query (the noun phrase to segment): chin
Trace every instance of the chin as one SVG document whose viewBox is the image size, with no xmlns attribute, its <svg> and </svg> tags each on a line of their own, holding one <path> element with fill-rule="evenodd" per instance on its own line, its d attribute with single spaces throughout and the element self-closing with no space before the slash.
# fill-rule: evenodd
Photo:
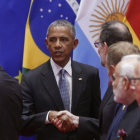
<svg viewBox="0 0 140 140">
<path fill-rule="evenodd" d="M 104 68 L 105 66 L 105 65 L 101 60 L 101 64 Z"/>
<path fill-rule="evenodd" d="M 114 101 L 117 103 L 122 103 L 120 98 L 117 98 L 115 95 L 114 97 Z"/>
</svg>

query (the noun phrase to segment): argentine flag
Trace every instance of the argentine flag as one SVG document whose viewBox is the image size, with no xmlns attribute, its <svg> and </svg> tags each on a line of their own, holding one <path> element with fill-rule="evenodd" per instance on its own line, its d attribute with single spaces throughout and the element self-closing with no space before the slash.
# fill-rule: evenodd
<svg viewBox="0 0 140 140">
<path fill-rule="evenodd" d="M 76 38 L 80 39 L 79 40 L 79 44 L 73 53 L 73 59 L 82 63 L 88 64 L 97 67 L 99 70 L 100 81 L 101 95 L 102 99 L 104 95 L 107 88 L 109 79 L 108 77 L 106 68 L 102 66 L 101 65 L 100 61 L 100 57 L 98 53 L 98 49 L 96 47 L 95 49 L 94 43 L 99 37 L 100 29 L 101 25 L 107 21 L 112 20 L 116 20 L 123 21 L 127 8 L 129 0 L 87 0 L 81 0 L 81 1 L 77 17 L 75 22 L 76 34 Z"/>
</svg>

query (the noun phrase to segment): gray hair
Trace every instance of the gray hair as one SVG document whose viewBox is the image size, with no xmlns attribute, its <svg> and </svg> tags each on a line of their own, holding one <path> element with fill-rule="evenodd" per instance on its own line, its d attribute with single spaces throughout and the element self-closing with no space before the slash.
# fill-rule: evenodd
<svg viewBox="0 0 140 140">
<path fill-rule="evenodd" d="M 76 35 L 74 26 L 68 21 L 64 20 L 57 20 L 53 22 L 49 25 L 49 26 L 47 30 L 47 36 L 48 38 L 49 31 L 52 26 L 65 26 L 69 28 L 70 30 L 71 36 L 72 34 L 73 39 L 75 39 L 75 35 Z"/>
<path fill-rule="evenodd" d="M 124 57 L 123 57 L 121 61 L 120 72 L 119 71 L 120 75 L 121 75 L 125 76 L 129 78 L 133 77 L 133 72 L 134 74 L 135 67 L 138 62 L 139 58 L 140 60 L 140 55 L 128 55 Z"/>
</svg>

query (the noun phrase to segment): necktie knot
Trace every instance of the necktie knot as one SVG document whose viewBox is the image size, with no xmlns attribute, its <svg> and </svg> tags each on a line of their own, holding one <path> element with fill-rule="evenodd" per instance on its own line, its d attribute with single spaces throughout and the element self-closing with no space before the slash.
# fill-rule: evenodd
<svg viewBox="0 0 140 140">
<path fill-rule="evenodd" d="M 65 73 L 65 69 L 61 69 L 61 72 L 60 72 L 63 76 Z"/>
</svg>

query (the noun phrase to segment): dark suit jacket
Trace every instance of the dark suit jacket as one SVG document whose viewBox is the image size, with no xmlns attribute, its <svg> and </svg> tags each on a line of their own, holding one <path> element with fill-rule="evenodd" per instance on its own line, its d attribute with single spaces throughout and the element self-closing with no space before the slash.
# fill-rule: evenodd
<svg viewBox="0 0 140 140">
<path fill-rule="evenodd" d="M 99 117 L 100 118 L 99 120 L 97 119 L 84 117 L 80 117 L 79 119 L 78 136 L 78 137 L 82 139 L 83 138 L 87 138 L 91 139 L 95 138 L 98 139 L 100 134 L 100 140 L 105 140 L 110 126 L 112 122 L 114 114 L 114 109 L 115 111 L 116 104 L 114 100 L 114 97 L 112 83 L 111 83 L 108 88 L 105 94 L 100 106 Z"/>
<path fill-rule="evenodd" d="M 20 123 L 22 110 L 22 94 L 20 85 L 11 77 L 5 72 L 1 66 L 0 67 L 0 140 L 18 140 L 19 130 Z"/>
<path fill-rule="evenodd" d="M 116 106 L 116 102 L 114 101 L 114 97 L 112 84 L 111 82 L 107 90 L 101 103 L 99 112 L 100 112 L 99 120 L 101 121 L 99 121 L 100 131 L 101 135 L 100 140 L 105 140 L 110 126 L 113 120 L 115 108 Z"/>
<path fill-rule="evenodd" d="M 123 140 L 140 140 L 140 108 L 138 106 L 137 102 L 135 101 L 130 105 L 129 105 L 125 114 L 123 118 L 119 124 L 118 129 L 124 129 L 124 130 L 127 134 L 127 136 L 123 137 Z M 117 136 L 117 132 L 116 131 L 116 136 L 113 137 L 112 140 L 118 140 Z"/>
<path fill-rule="evenodd" d="M 59 140 L 57 139 L 64 140 L 76 140 L 76 131 L 68 132 L 69 133 L 64 133 L 60 131 L 52 124 L 47 124 L 46 127 L 44 123 L 48 112 L 48 111 L 52 110 L 61 111 L 59 110 L 64 110 L 64 106 L 61 97 L 52 69 L 50 62 L 50 60 L 42 65 L 35 69 L 28 72 L 23 75 L 21 84 L 23 92 L 23 105 L 24 107 L 22 115 L 21 134 L 22 135 L 27 136 L 35 134 L 37 134 L 37 139 L 40 140 Z M 72 103 L 71 112 L 76 115 L 79 116 L 98 118 L 100 101 L 100 84 L 99 80 L 98 71 L 96 68 L 73 61 L 72 62 Z M 83 78 L 80 81 L 79 78 Z"/>
</svg>

